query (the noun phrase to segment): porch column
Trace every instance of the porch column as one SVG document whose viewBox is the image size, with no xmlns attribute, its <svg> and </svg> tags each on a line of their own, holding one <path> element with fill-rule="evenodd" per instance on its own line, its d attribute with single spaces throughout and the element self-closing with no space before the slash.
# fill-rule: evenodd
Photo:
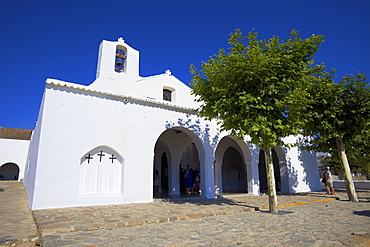
<svg viewBox="0 0 370 247">
<path fill-rule="evenodd" d="M 200 161 L 201 167 L 201 178 L 202 188 L 201 186 L 202 192 L 202 196 L 204 196 L 208 198 L 208 199 L 215 198 L 214 185 L 215 187 L 214 174 L 214 159 L 212 156 L 204 159 L 204 162 Z"/>
<path fill-rule="evenodd" d="M 180 193 L 180 183 L 179 178 L 180 174 L 179 163 L 180 165 L 180 160 L 178 157 L 174 157 L 172 161 L 168 161 L 169 177 L 169 189 L 168 193 L 171 195 L 179 195 Z"/>
<path fill-rule="evenodd" d="M 258 168 L 259 160 L 259 148 L 258 148 L 254 145 L 249 145 L 250 150 L 251 152 L 252 160 L 249 160 L 246 165 L 247 165 L 248 187 L 248 194 L 259 195 L 261 195 L 260 190 L 259 172 Z"/>
</svg>

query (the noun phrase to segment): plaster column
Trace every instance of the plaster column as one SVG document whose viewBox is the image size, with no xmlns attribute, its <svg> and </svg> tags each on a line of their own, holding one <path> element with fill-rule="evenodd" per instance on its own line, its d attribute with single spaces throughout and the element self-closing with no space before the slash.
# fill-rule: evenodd
<svg viewBox="0 0 370 247">
<path fill-rule="evenodd" d="M 214 175 L 215 183 L 214 188 L 215 186 L 215 194 L 222 193 L 223 190 L 222 185 L 222 164 L 221 159 L 216 159 L 216 161 L 214 163 L 214 169 L 215 173 Z"/>
<path fill-rule="evenodd" d="M 259 163 L 259 148 L 258 148 L 254 145 L 250 145 L 249 147 L 251 152 L 252 160 L 248 161 L 248 163 L 246 163 L 247 167 L 248 185 L 248 194 L 259 195 L 261 195 L 260 190 L 260 186 L 258 165 Z"/>
<path fill-rule="evenodd" d="M 209 157 L 204 159 L 203 163 L 200 159 L 201 169 L 202 196 L 204 196 L 208 198 L 208 199 L 215 198 L 214 188 L 215 184 L 214 177 L 214 161 L 213 157 Z"/>
<path fill-rule="evenodd" d="M 180 193 L 180 183 L 179 179 L 180 169 L 179 170 L 180 158 L 178 157 L 174 157 L 172 161 L 168 161 L 169 171 L 170 176 L 169 177 L 169 189 L 168 193 L 171 195 L 179 195 Z"/>
</svg>

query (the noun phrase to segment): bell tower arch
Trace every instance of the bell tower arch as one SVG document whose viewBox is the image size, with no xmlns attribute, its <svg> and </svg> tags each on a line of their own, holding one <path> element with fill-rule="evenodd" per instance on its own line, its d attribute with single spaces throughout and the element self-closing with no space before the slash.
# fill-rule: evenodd
<svg viewBox="0 0 370 247">
<path fill-rule="evenodd" d="M 90 86 L 93 90 L 106 91 L 114 93 L 123 93 L 127 88 L 129 83 L 136 81 L 141 78 L 139 75 L 139 52 L 131 47 L 121 38 L 116 41 L 109 41 L 103 40 L 100 46 L 96 76 L 96 79 Z"/>
<path fill-rule="evenodd" d="M 126 54 L 127 54 L 127 50 L 124 46 L 120 45 L 118 45 L 117 44 L 116 49 L 115 65 L 114 68 L 115 72 L 121 73 L 125 71 L 125 65 L 127 57 Z"/>
</svg>

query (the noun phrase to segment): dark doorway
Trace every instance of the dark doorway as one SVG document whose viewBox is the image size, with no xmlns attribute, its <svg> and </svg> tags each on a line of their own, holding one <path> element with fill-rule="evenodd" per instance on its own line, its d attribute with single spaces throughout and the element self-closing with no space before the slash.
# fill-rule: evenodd
<svg viewBox="0 0 370 247">
<path fill-rule="evenodd" d="M 223 157 L 222 166 L 222 184 L 223 192 L 247 192 L 247 176 L 245 166 L 242 157 L 238 151 L 233 147 L 229 147 L 225 152 Z"/>
<path fill-rule="evenodd" d="M 258 163 L 259 170 L 260 190 L 260 192 L 264 193 L 268 191 L 267 180 L 265 163 L 264 152 L 263 150 L 260 150 L 259 157 L 259 165 Z M 281 180 L 280 167 L 278 157 L 276 152 L 273 148 L 272 151 L 272 155 L 274 171 L 274 172 L 276 191 L 281 191 Z"/>
<path fill-rule="evenodd" d="M 0 180 L 18 180 L 19 174 L 19 169 L 18 165 L 17 165 L 13 163 L 9 163 L 2 165 L 0 168 Z"/>
<path fill-rule="evenodd" d="M 168 163 L 167 156 L 165 152 L 164 151 L 161 157 L 161 175 L 160 173 L 161 181 L 161 193 L 165 193 L 164 194 L 168 193 Z"/>
</svg>

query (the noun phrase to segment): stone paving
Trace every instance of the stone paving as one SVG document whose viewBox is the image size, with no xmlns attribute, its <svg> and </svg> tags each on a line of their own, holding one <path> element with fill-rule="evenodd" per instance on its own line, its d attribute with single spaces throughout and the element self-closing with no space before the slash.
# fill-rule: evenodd
<svg viewBox="0 0 370 247">
<path fill-rule="evenodd" d="M 50 233 L 43 235 L 44 246 L 370 246 L 370 211 L 368 202 L 353 203 L 334 200 L 327 202 L 285 207 L 277 214 L 270 214 L 265 211 L 229 214 L 225 215 L 157 224 L 148 224 L 140 226 L 112 228 L 90 231 L 78 231 L 72 232 Z"/>
<path fill-rule="evenodd" d="M 361 203 L 353 203 L 346 201 L 346 194 L 340 190 L 335 196 L 327 195 L 323 192 L 314 192 L 289 195 L 278 195 L 279 214 L 268 214 L 268 197 L 243 194 L 224 194 L 223 198 L 206 200 L 198 197 L 190 198 L 195 200 L 178 200 L 171 202 L 162 201 L 149 203 L 66 208 L 38 210 L 32 211 L 41 236 L 40 240 L 28 238 L 12 237 L 15 241 L 6 243 L 4 239 L 11 239 L 9 233 L 17 233 L 19 229 L 23 229 L 23 225 L 16 221 L 10 222 L 0 219 L 0 245 L 5 244 L 16 246 L 34 246 L 41 241 L 41 246 L 234 246 L 238 245 L 245 246 L 370 246 L 370 203 L 367 199 L 370 195 L 370 191 L 357 191 Z M 10 209 L 15 201 L 9 200 Z M 1 216 L 9 212 L 1 210 Z M 0 188 L 4 187 L 0 181 Z"/>
<path fill-rule="evenodd" d="M 28 242 L 32 243 L 38 240 L 38 232 L 32 214 L 30 210 L 27 202 L 27 198 L 24 186 L 22 182 L 12 181 L 0 181 L 0 245 L 5 243 L 24 242 Z M 33 246 L 31 243 L 29 246 Z"/>
</svg>

